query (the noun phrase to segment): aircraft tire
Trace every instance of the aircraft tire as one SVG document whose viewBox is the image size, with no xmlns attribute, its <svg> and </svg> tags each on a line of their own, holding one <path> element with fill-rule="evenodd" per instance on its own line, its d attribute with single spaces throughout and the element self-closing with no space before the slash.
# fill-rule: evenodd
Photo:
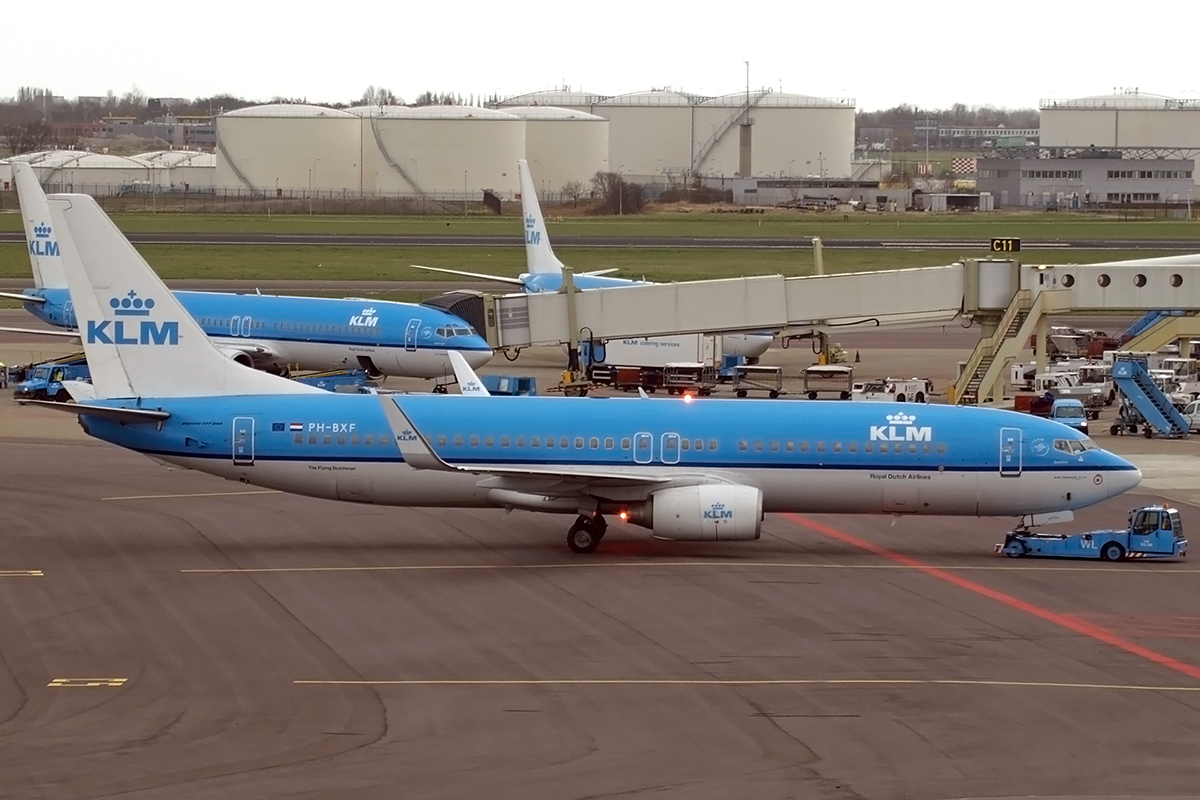
<svg viewBox="0 0 1200 800">
<path fill-rule="evenodd" d="M 588 517 L 579 517 L 569 530 L 567 537 L 567 543 L 570 550 L 577 554 L 589 554 L 594 552 L 603 537 L 603 530 L 596 525 Z"/>
<path fill-rule="evenodd" d="M 70 401 L 70 396 L 68 392 L 64 389 L 59 389 L 55 394 L 52 399 L 56 402 L 64 403 Z"/>
<path fill-rule="evenodd" d="M 1120 561 L 1124 556 L 1124 550 L 1120 545 L 1115 542 L 1108 542 L 1102 549 L 1100 555 L 1102 560 L 1109 561 Z"/>
<path fill-rule="evenodd" d="M 748 393 L 746 389 L 738 389 L 736 392 L 737 397 L 741 398 L 745 398 Z"/>
</svg>

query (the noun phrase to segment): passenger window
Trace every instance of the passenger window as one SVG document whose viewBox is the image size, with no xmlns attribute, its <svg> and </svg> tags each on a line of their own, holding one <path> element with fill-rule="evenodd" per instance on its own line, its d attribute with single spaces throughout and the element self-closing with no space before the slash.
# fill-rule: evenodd
<svg viewBox="0 0 1200 800">
<path fill-rule="evenodd" d="M 379 440 L 379 444 L 385 446 L 389 444 L 389 437 L 386 435 L 380 435 Z"/>
<path fill-rule="evenodd" d="M 510 446 L 510 438 L 507 436 L 503 436 L 501 439 L 501 447 L 506 448 Z"/>
<path fill-rule="evenodd" d="M 681 450 L 686 451 L 690 450 L 690 440 L 682 439 L 680 443 Z"/>
<path fill-rule="evenodd" d="M 708 449 L 711 451 L 716 451 L 718 448 L 718 442 L 714 439 L 709 439 L 708 442 Z"/>
<path fill-rule="evenodd" d="M 462 447 L 462 434 L 454 437 L 454 447 Z M 371 444 L 371 438 L 369 435 L 367 438 L 367 444 Z"/>
<path fill-rule="evenodd" d="M 738 447 L 739 451 L 746 451 L 748 448 L 748 443 L 744 440 L 739 440 Z"/>
<path fill-rule="evenodd" d="M 873 443 L 867 442 L 864 446 L 864 453 L 873 453 L 874 449 Z"/>
<path fill-rule="evenodd" d="M 933 451 L 930 443 L 923 443 L 923 451 L 925 454 L 929 454 Z"/>
<path fill-rule="evenodd" d="M 297 433 L 294 438 L 294 444 L 302 444 L 303 434 Z"/>
<path fill-rule="evenodd" d="M 574 443 L 575 449 L 583 449 L 584 445 L 584 441 L 583 437 L 576 437 Z"/>
<path fill-rule="evenodd" d="M 610 450 L 614 449 L 615 443 L 613 437 L 607 437 L 605 440 L 605 449 Z"/>
<path fill-rule="evenodd" d="M 519 448 L 525 448 L 525 438 L 522 436 L 516 438 L 516 446 Z"/>
<path fill-rule="evenodd" d="M 806 441 L 802 441 L 800 444 L 800 451 L 803 453 L 807 453 L 809 450 L 809 443 Z"/>
<path fill-rule="evenodd" d="M 857 453 L 857 442 L 849 442 L 848 445 L 848 451 L 851 453 Z"/>
<path fill-rule="evenodd" d="M 631 439 L 627 437 L 623 437 L 621 441 L 621 448 L 624 450 L 631 450 Z"/>
<path fill-rule="evenodd" d="M 485 440 L 485 446 L 490 448 L 494 446 L 494 437 L 488 435 Z"/>
<path fill-rule="evenodd" d="M 540 447 L 540 437 L 531 437 L 531 447 L 538 448 Z"/>
<path fill-rule="evenodd" d="M 842 452 L 842 444 L 839 442 L 835 442 L 833 446 L 833 452 L 838 453 Z"/>
<path fill-rule="evenodd" d="M 440 435 L 437 440 L 439 446 L 445 446 L 447 443 L 447 437 L 444 435 Z"/>
<path fill-rule="evenodd" d="M 355 446 L 360 445 L 360 438 L 358 434 L 353 434 L 351 438 L 351 444 Z M 443 446 L 445 443 L 445 437 L 441 437 Z"/>
<path fill-rule="evenodd" d="M 346 441 L 345 439 L 345 435 L 343 434 L 338 434 L 337 441 L 338 445 L 344 445 Z"/>
<path fill-rule="evenodd" d="M 794 441 L 787 441 L 785 446 L 787 452 L 794 452 Z"/>
<path fill-rule="evenodd" d="M 594 450 L 599 449 L 599 439 L 595 437 L 591 437 L 589 443 L 590 449 Z"/>
<path fill-rule="evenodd" d="M 331 435 L 326 433 L 323 437 L 323 444 L 327 445 L 331 444 Z"/>
<path fill-rule="evenodd" d="M 770 444 L 770 448 L 771 452 L 779 452 L 779 441 L 772 440 Z"/>
<path fill-rule="evenodd" d="M 470 447 L 477 447 L 479 444 L 479 440 L 477 436 L 470 436 Z"/>
<path fill-rule="evenodd" d="M 569 438 L 564 436 L 560 438 L 559 444 L 561 448 L 565 449 L 569 447 Z M 582 447 L 582 439 L 579 439 L 579 444 L 578 446 Z"/>
<path fill-rule="evenodd" d="M 365 446 L 372 446 L 374 443 L 374 435 L 367 435 L 365 438 Z M 456 445 L 461 445 L 461 437 L 456 438 Z"/>
<path fill-rule="evenodd" d="M 881 442 L 879 446 L 879 453 L 886 453 L 889 451 L 889 447 L 887 443 Z"/>
<path fill-rule="evenodd" d="M 545 441 L 546 441 L 546 448 L 553 448 L 555 445 L 555 438 L 548 436 Z"/>
<path fill-rule="evenodd" d="M 939 443 L 937 447 L 937 452 L 940 454 L 945 454 L 947 451 L 946 445 L 943 443 Z"/>
<path fill-rule="evenodd" d="M 309 437 L 309 442 L 307 442 L 311 445 L 315 445 L 317 442 L 317 438 L 316 434 L 310 434 Z"/>
<path fill-rule="evenodd" d="M 816 443 L 816 451 L 819 453 L 825 453 L 825 444 L 822 440 Z"/>
<path fill-rule="evenodd" d="M 917 449 L 915 443 L 908 443 L 908 452 L 911 454 L 915 454 Z"/>
<path fill-rule="evenodd" d="M 761 452 L 763 449 L 763 442 L 760 440 L 755 440 L 754 447 L 756 452 Z"/>
<path fill-rule="evenodd" d="M 693 446 L 696 451 L 700 451 L 704 449 L 704 441 L 701 439 L 696 439 Z"/>
</svg>

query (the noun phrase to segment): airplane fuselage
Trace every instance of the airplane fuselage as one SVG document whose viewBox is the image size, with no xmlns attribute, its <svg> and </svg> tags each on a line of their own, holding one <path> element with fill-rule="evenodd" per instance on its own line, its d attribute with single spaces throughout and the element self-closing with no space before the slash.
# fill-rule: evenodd
<svg viewBox="0 0 1200 800">
<path fill-rule="evenodd" d="M 513 480 L 502 473 L 596 474 L 588 494 L 615 502 L 640 499 L 663 487 L 712 482 L 760 488 L 764 512 L 1015 515 L 1083 508 L 1131 488 L 1141 478 L 1137 469 L 1064 425 L 1012 412 L 971 408 L 806 401 L 587 399 L 382 395 L 331 395 L 327 396 L 255 396 L 100 402 L 166 410 L 172 417 L 162 422 L 125 424 L 85 412 L 80 420 L 89 434 L 167 462 L 251 484 L 315 497 L 402 506 L 503 506 L 496 488 L 537 493 L 536 475 Z M 405 463 L 397 437 L 418 437 L 452 469 L 415 468 Z M 604 487 L 614 474 L 656 480 L 654 485 Z M 389 402 L 398 406 L 416 430 L 397 426 L 384 411 Z"/>
<path fill-rule="evenodd" d="M 442 310 L 414 304 L 381 301 L 199 292 L 174 292 L 179 301 L 217 346 L 259 367 L 296 365 L 303 370 L 360 369 L 402 377 L 439 378 L 452 374 L 446 355 L 448 349 L 458 350 L 474 368 L 488 362 L 492 352 L 486 341 L 461 319 Z M 40 319 L 56 327 L 77 328 L 77 322 L 67 289 L 32 289 L 25 294 L 45 298 L 45 303 L 25 303 L 25 308 Z M 116 332 L 107 329 L 96 332 L 104 339 Z"/>
</svg>

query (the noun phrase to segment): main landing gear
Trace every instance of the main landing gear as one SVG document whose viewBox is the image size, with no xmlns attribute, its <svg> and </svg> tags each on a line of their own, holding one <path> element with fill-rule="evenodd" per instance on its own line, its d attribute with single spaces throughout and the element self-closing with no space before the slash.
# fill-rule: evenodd
<svg viewBox="0 0 1200 800">
<path fill-rule="evenodd" d="M 568 531 L 567 540 L 568 546 L 572 552 L 580 554 L 592 553 L 603 539 L 608 525 L 602 516 L 597 514 L 593 516 L 580 515 Z"/>
</svg>

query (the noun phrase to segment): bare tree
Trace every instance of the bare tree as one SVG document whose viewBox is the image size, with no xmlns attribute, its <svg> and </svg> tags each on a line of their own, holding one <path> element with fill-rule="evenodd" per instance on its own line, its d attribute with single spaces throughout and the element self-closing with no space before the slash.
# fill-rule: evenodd
<svg viewBox="0 0 1200 800">
<path fill-rule="evenodd" d="M 562 186 L 560 190 L 563 195 L 571 199 L 573 207 L 577 207 L 579 201 L 587 190 L 587 188 L 583 182 L 579 181 L 570 181 Z"/>
<path fill-rule="evenodd" d="M 627 183 L 619 173 L 599 171 L 591 179 L 592 188 L 595 195 L 602 200 L 600 211 L 605 214 L 638 214 L 646 202 L 641 184 Z"/>
<path fill-rule="evenodd" d="M 43 119 L 38 121 L 25 124 L 14 124 L 5 126 L 3 133 L 8 143 L 10 152 L 14 155 L 42 150 L 51 137 L 52 129 Z"/>
</svg>

